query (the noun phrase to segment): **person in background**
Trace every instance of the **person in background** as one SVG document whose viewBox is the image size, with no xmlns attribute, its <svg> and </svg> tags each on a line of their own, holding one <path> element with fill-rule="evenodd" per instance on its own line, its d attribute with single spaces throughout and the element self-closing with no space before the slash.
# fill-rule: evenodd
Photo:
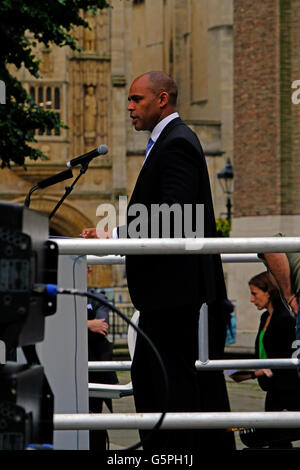
<svg viewBox="0 0 300 470">
<path fill-rule="evenodd" d="M 265 271 L 251 278 L 249 281 L 251 300 L 258 310 L 263 311 L 260 319 L 260 323 L 255 343 L 255 349 L 256 357 L 262 359 L 291 358 L 293 349 L 292 346 L 295 339 L 295 329 L 296 321 L 290 314 L 283 303 L 280 296 L 277 285 L 273 277 L 269 272 Z M 265 411 L 300 411 L 300 382 L 295 369 L 260 369 L 252 372 L 236 372 L 232 378 L 237 381 L 239 381 L 257 378 L 260 386 L 266 392 L 265 407 Z M 270 447 L 289 448 L 293 446 L 289 440 L 281 440 L 270 443 Z"/>
<path fill-rule="evenodd" d="M 107 340 L 107 336 L 109 328 L 109 308 L 94 299 L 88 298 L 88 306 L 87 304 L 88 318 L 87 322 L 88 330 L 88 361 L 108 361 L 112 360 L 112 356 L 113 344 Z M 106 450 L 107 447 L 108 435 L 106 430 L 89 430 L 90 444 L 90 450 Z M 89 372 L 89 383 L 99 383 L 114 384 L 118 383 L 117 374 L 112 371 L 107 372 Z M 89 409 L 90 413 L 101 413 L 104 402 L 112 413 L 112 400 L 94 397 L 89 397 Z M 98 292 L 92 288 L 88 288 L 88 292 L 93 293 L 107 301 L 108 301 L 104 291 Z M 87 267 L 88 275 L 91 273 L 91 268 Z"/>
<path fill-rule="evenodd" d="M 299 314 L 300 304 L 299 300 L 300 296 L 300 253 L 294 253 L 270 253 L 258 254 L 259 257 L 262 258 L 266 266 L 274 277 L 280 290 L 282 300 L 286 305 L 292 314 L 296 316 L 296 345 L 298 349 L 298 359 L 300 359 L 299 349 L 300 345 L 300 316 Z M 297 369 L 298 375 L 300 378 L 300 366 L 299 364 Z M 284 237 L 284 233 L 277 233 L 276 236 Z"/>
</svg>

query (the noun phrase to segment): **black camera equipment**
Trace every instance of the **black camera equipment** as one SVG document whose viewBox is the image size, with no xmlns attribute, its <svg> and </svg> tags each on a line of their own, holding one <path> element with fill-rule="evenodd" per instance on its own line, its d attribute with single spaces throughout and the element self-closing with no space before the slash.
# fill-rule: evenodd
<svg viewBox="0 0 300 470">
<path fill-rule="evenodd" d="M 48 295 L 46 291 L 43 295 L 34 294 L 34 285 L 39 284 L 57 283 L 57 268 L 58 252 L 56 243 L 48 240 L 48 216 L 18 204 L 0 202 L 0 300 L 1 304 L 0 321 L 0 341 L 5 344 L 7 364 L 0 365 L 0 450 L 21 450 L 26 448 L 28 444 L 53 444 L 53 395 L 35 350 L 35 344 L 42 341 L 44 337 L 45 316 L 56 313 L 56 298 Z M 28 364 L 16 364 L 14 354 L 18 346 L 22 347 Z"/>
</svg>

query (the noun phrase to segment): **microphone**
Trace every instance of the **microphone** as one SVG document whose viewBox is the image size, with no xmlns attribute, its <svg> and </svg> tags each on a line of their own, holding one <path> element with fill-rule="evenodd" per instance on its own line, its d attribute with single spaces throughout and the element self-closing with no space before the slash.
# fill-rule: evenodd
<svg viewBox="0 0 300 470">
<path fill-rule="evenodd" d="M 106 154 L 108 152 L 108 148 L 107 145 L 100 145 L 98 148 L 80 156 L 72 159 L 73 160 L 68 161 L 66 165 L 67 165 L 68 168 L 71 168 L 80 164 L 82 165 L 86 163 L 88 163 L 97 156 Z"/>
<path fill-rule="evenodd" d="M 61 182 L 65 180 L 73 177 L 73 174 L 71 169 L 67 169 L 62 172 L 59 173 L 51 176 L 37 183 L 38 188 L 42 189 L 55 184 L 59 182 Z"/>
<path fill-rule="evenodd" d="M 73 174 L 71 169 L 67 169 L 62 172 L 59 173 L 51 176 L 39 182 L 34 186 L 31 188 L 26 197 L 24 203 L 25 207 L 29 207 L 30 205 L 30 200 L 32 193 L 38 189 L 42 189 L 60 182 L 73 177 Z"/>
</svg>

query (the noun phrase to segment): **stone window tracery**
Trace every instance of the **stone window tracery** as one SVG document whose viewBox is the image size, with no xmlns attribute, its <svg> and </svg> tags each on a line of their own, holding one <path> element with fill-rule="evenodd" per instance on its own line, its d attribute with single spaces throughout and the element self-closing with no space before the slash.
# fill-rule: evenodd
<svg viewBox="0 0 300 470">
<path fill-rule="evenodd" d="M 52 110 L 61 117 L 61 103 L 62 99 L 61 92 L 61 87 L 56 85 L 42 84 L 30 85 L 30 94 L 35 103 L 45 110 Z M 44 132 L 40 130 L 36 133 L 41 136 L 45 135 L 50 136 L 60 136 L 60 129 L 53 131 L 49 131 Z"/>
</svg>

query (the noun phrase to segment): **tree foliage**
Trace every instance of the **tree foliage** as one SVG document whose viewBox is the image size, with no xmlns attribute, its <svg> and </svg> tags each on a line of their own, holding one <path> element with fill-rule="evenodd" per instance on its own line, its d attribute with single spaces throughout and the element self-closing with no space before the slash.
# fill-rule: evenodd
<svg viewBox="0 0 300 470">
<path fill-rule="evenodd" d="M 221 219 L 216 219 L 216 227 L 218 235 L 224 237 L 229 237 L 232 226 L 231 224 L 231 220 L 220 218 Z"/>
<path fill-rule="evenodd" d="M 1 167 L 9 167 L 11 162 L 23 166 L 26 156 L 31 159 L 46 158 L 40 151 L 29 146 L 30 142 L 36 142 L 35 135 L 36 131 L 58 130 L 64 126 L 56 113 L 42 109 L 35 103 L 22 86 L 19 80 L 10 73 L 8 65 L 12 64 L 18 69 L 23 65 L 35 78 L 39 78 L 39 61 L 35 54 L 35 48 L 38 43 L 42 43 L 46 47 L 55 44 L 61 47 L 68 46 L 74 50 L 79 49 L 74 36 L 74 28 L 81 26 L 87 28 L 89 24 L 81 17 L 82 12 L 91 11 L 96 15 L 98 10 L 109 6 L 105 0 L 1 0 L 0 5 L 0 79 L 5 83 L 6 91 L 6 104 L 0 104 L 0 158 L 2 162 Z"/>
</svg>

